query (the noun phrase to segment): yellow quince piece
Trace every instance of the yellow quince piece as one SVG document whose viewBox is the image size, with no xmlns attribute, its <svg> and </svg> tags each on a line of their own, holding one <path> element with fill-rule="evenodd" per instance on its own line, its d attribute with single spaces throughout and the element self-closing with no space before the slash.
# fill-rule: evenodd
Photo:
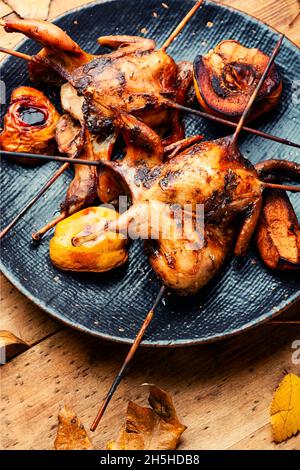
<svg viewBox="0 0 300 470">
<path fill-rule="evenodd" d="M 68 271 L 95 272 L 103 272 L 108 271 L 124 264 L 128 260 L 127 241 L 123 235 L 109 231 L 105 231 L 93 241 L 87 241 L 78 246 L 73 246 L 72 239 L 80 233 L 92 233 L 96 227 L 116 220 L 119 216 L 118 212 L 106 207 L 90 207 L 76 213 L 58 223 L 53 237 L 50 242 L 50 258 L 52 262 L 57 268 Z"/>
</svg>

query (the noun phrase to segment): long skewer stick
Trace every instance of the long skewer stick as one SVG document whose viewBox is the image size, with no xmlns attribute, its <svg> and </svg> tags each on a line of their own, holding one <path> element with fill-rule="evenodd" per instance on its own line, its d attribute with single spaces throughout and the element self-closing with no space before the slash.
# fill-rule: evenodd
<svg viewBox="0 0 300 470">
<path fill-rule="evenodd" d="M 18 214 L 0 233 L 0 241 L 14 226 L 40 198 L 60 176 L 70 165 L 69 163 L 65 163 L 65 164 L 61 166 L 38 192 L 23 208 Z"/>
<path fill-rule="evenodd" d="M 48 187 L 72 164 L 77 164 L 89 166 L 104 167 L 106 166 L 105 162 L 101 161 L 91 161 L 77 158 L 57 156 L 53 156 L 29 153 L 24 153 L 0 150 L 0 155 L 16 157 L 20 158 L 21 157 L 31 158 L 35 160 L 60 162 L 58 163 L 65 163 L 52 177 L 40 191 L 39 194 L 42 193 L 43 194 Z M 170 155 L 167 155 L 167 158 L 172 158 L 173 154 L 172 152 L 176 151 L 177 146 L 182 142 L 186 142 L 186 145 L 191 145 L 197 142 L 204 137 L 198 135 L 190 137 L 189 140 L 185 139 L 170 145 L 171 146 L 166 147 L 166 152 L 171 152 Z M 270 188 L 274 188 L 298 192 L 300 189 L 300 187 L 296 186 L 289 185 L 275 184 L 267 182 L 264 182 L 265 186 Z M 0 240 L 2 237 L 3 231 L 0 235 Z M 34 199 L 38 198 L 37 194 Z"/>
<path fill-rule="evenodd" d="M 4 48 L 0 46 L 0 52 L 20 58 L 27 61 L 31 61 L 33 60 L 32 56 L 26 54 L 21 52 L 10 49 Z"/>
<path fill-rule="evenodd" d="M 111 399 L 113 395 L 121 381 L 126 370 L 136 351 L 142 340 L 146 330 L 154 317 L 155 311 L 161 300 L 166 291 L 166 287 L 162 286 L 159 292 L 151 309 L 148 313 L 128 353 L 125 359 L 119 372 L 115 378 L 106 397 L 105 398 L 99 411 L 96 417 L 91 426 L 90 430 L 94 432 L 96 429 Z"/>
<path fill-rule="evenodd" d="M 71 163 L 76 164 L 95 166 L 99 167 L 103 165 L 101 161 L 91 161 L 70 157 L 53 156 L 28 153 L 13 152 L 0 150 L 0 155 L 16 157 L 23 157 L 44 161 L 52 161 L 59 162 L 64 164 L 50 179 L 41 189 L 37 194 L 21 211 L 0 233 L 0 240 L 4 237 L 17 222 L 48 189 L 57 179 L 70 165 Z M 32 236 L 35 241 L 39 241 L 44 234 L 52 228 L 56 226 L 58 222 L 59 222 L 65 218 L 65 214 L 63 213 L 50 222 L 41 230 Z"/>
<path fill-rule="evenodd" d="M 279 39 L 274 49 L 266 67 L 255 89 L 250 98 L 238 124 L 232 138 L 232 145 L 235 146 L 237 145 L 237 141 L 241 131 L 252 109 L 254 103 L 263 84 L 278 53 L 284 38 L 284 35 L 282 34 Z"/>
<path fill-rule="evenodd" d="M 199 110 L 187 107 L 173 102 L 169 100 L 166 101 L 166 106 L 207 119 L 233 128 L 236 128 L 238 124 L 234 122 L 225 119 Z M 266 139 L 297 148 L 300 148 L 300 144 L 294 142 L 287 139 L 283 138 L 267 133 L 263 131 L 252 128 L 243 125 L 242 130 L 249 133 Z"/>
<path fill-rule="evenodd" d="M 170 45 L 176 38 L 188 22 L 200 7 L 202 4 L 204 0 L 199 0 L 183 19 L 178 25 L 165 42 L 161 48 L 162 50 L 166 50 Z"/>
<path fill-rule="evenodd" d="M 14 226 L 26 213 L 40 198 L 52 185 L 67 169 L 70 165 L 70 159 L 74 163 L 78 162 L 85 165 L 87 161 L 78 159 L 72 156 L 67 158 L 65 157 L 54 157 L 46 155 L 42 155 L 29 153 L 11 152 L 0 150 L 0 155 L 3 155 L 15 157 L 23 157 L 36 159 L 41 160 L 65 162 L 53 175 L 38 192 L 23 208 L 17 215 L 0 233 L 0 241 Z M 83 126 L 81 133 L 84 133 L 85 126 Z"/>
<path fill-rule="evenodd" d="M 101 166 L 104 164 L 99 161 L 89 161 L 78 159 L 73 158 L 71 163 L 70 158 L 26 153 L 27 154 L 15 152 L 0 151 L 0 154 L 5 155 L 16 157 L 23 157 L 37 159 L 44 161 L 49 161 L 66 162 L 62 166 L 50 179 L 41 189 L 32 200 L 30 200 L 24 208 L 20 212 L 0 233 L 0 241 L 20 219 L 35 203 L 71 164 L 78 164 L 96 166 Z M 299 192 L 300 188 L 296 186 L 277 184 L 270 183 L 264 182 L 265 187 L 280 189 L 293 192 Z M 64 217 L 57 217 L 51 226 L 46 225 L 46 232 L 51 228 Z M 40 240 L 40 237 L 37 237 L 36 240 Z M 174 148 L 176 146 L 173 144 Z"/>
<path fill-rule="evenodd" d="M 264 186 L 267 188 L 270 188 L 283 190 L 293 192 L 300 192 L 300 186 L 287 185 L 270 183 L 266 182 L 264 182 Z"/>
<path fill-rule="evenodd" d="M 64 163 L 69 163 L 93 166 L 103 166 L 103 163 L 100 161 L 88 161 L 83 159 L 66 157 L 60 156 L 54 156 L 38 154 L 30 153 L 26 153 L 7 151 L 0 150 L 0 155 L 7 156 L 22 158 L 31 158 L 36 160 L 47 161 L 54 161 Z"/>
<path fill-rule="evenodd" d="M 171 34 L 165 42 L 161 48 L 162 50 L 166 50 L 175 39 L 198 9 L 199 9 L 204 0 L 201 0 L 196 3 Z M 14 56 L 23 59 L 27 61 L 32 61 L 33 57 L 27 54 L 0 46 L 0 52 Z M 5 26 L 5 22 L 0 20 L 0 26 Z"/>
<path fill-rule="evenodd" d="M 285 320 L 280 321 L 274 320 L 270 320 L 267 324 L 295 324 L 300 325 L 300 321 L 283 321 Z"/>
</svg>

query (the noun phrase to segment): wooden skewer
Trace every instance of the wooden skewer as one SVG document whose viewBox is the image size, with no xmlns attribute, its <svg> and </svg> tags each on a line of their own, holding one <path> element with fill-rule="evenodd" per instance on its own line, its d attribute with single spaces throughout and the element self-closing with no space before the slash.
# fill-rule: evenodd
<svg viewBox="0 0 300 470">
<path fill-rule="evenodd" d="M 293 26 L 295 22 L 299 19 L 300 15 L 300 10 L 297 14 L 292 20 L 289 24 L 288 26 L 291 27 Z"/>
<path fill-rule="evenodd" d="M 70 165 L 69 163 L 66 163 L 60 167 L 58 171 L 57 170 L 49 180 L 41 189 L 24 207 L 18 214 L 0 233 L 0 241 L 14 226 L 40 198 Z"/>
<path fill-rule="evenodd" d="M 28 202 L 28 203 L 20 212 L 0 233 L 0 241 L 27 212 L 52 185 L 58 178 L 70 165 L 70 158 L 62 157 L 24 153 L 1 151 L 0 153 L 3 155 L 15 157 L 23 157 L 51 161 L 66 162 L 50 179 L 41 189 L 33 199 Z M 251 133 L 263 134 L 262 136 L 266 138 L 272 138 L 272 140 L 278 139 L 282 143 L 288 143 L 288 145 L 292 145 L 300 148 L 300 145 L 289 142 L 282 142 L 285 140 L 274 136 L 266 135 L 260 131 L 258 131 L 244 127 L 243 130 L 250 130 Z M 72 158 L 72 163 L 77 164 L 97 166 L 101 166 L 101 162 L 92 161 L 88 161 L 80 159 L 76 159 Z M 269 187 L 280 189 L 284 189 L 290 191 L 294 191 L 298 192 L 299 188 L 292 186 L 275 185 L 270 183 L 265 183 L 265 185 L 269 185 Z M 238 125 L 229 121 L 222 122 L 235 127 Z M 190 110 L 200 115 L 207 114 L 196 110 Z M 225 121 L 220 118 L 215 118 L 219 121 Z M 34 237 L 35 240 L 39 240 L 41 237 Z M 208 115 L 209 118 L 214 118 L 214 116 Z"/>
<path fill-rule="evenodd" d="M 27 61 L 32 61 L 33 59 L 31 56 L 21 52 L 10 49 L 4 48 L 0 46 L 0 52 L 10 55 L 15 56 L 15 57 L 23 59 Z"/>
<path fill-rule="evenodd" d="M 286 185 L 269 183 L 267 182 L 263 182 L 265 187 L 268 188 L 278 189 L 293 192 L 300 192 L 300 186 Z"/>
<path fill-rule="evenodd" d="M 23 157 L 36 159 L 44 161 L 52 161 L 65 162 L 53 175 L 40 190 L 23 208 L 17 215 L 0 233 L 0 240 L 3 238 L 27 212 L 42 196 L 52 185 L 66 170 L 70 165 L 72 159 L 72 163 L 77 163 L 85 165 L 94 164 L 100 165 L 100 162 L 89 162 L 85 160 L 77 159 L 71 157 L 69 158 L 35 154 L 29 153 L 11 152 L 0 150 L 0 155 L 16 157 Z"/>
<path fill-rule="evenodd" d="M 53 157 L 46 155 L 41 155 L 37 154 L 27 153 L 8 152 L 0 149 L 0 154 L 15 157 L 13 156 L 24 157 L 26 154 L 26 158 L 40 159 L 50 161 L 54 159 L 60 162 L 65 162 L 52 176 L 40 190 L 21 210 L 17 215 L 0 233 L 0 241 L 11 229 L 41 197 L 64 172 L 69 168 L 71 159 L 73 162 L 76 160 L 83 164 L 88 164 L 85 160 L 81 162 L 81 160 L 77 158 L 80 154 L 84 143 L 84 139 L 86 127 L 87 126 L 83 125 L 80 133 L 82 145 L 81 148 L 78 148 L 76 153 L 68 158 L 64 157 Z"/>
<path fill-rule="evenodd" d="M 191 114 L 196 115 L 209 120 L 234 128 L 236 128 L 238 124 L 234 122 L 225 119 L 199 110 L 187 107 L 183 105 L 178 104 L 168 100 L 165 102 L 166 106 L 185 112 Z M 297 148 L 300 148 L 300 144 L 291 141 L 287 139 L 283 138 L 252 128 L 243 125 L 242 130 L 249 133 L 266 139 Z"/>
<path fill-rule="evenodd" d="M 243 127 L 249 115 L 252 110 L 253 105 L 264 82 L 277 55 L 284 39 L 284 35 L 282 34 L 279 39 L 274 49 L 266 67 L 254 91 L 251 96 L 243 113 L 234 133 L 232 140 L 232 145 L 235 146 L 237 145 L 237 141 Z"/>
<path fill-rule="evenodd" d="M 95 431 L 113 395 L 121 381 L 126 370 L 135 353 L 143 338 L 146 330 L 154 317 L 155 311 L 162 298 L 166 291 L 166 287 L 162 286 L 159 292 L 151 309 L 148 313 L 128 353 L 125 359 L 119 372 L 115 378 L 106 397 L 105 398 L 99 411 L 96 417 L 91 426 L 90 430 L 93 432 Z"/>
<path fill-rule="evenodd" d="M 161 49 L 166 50 L 175 39 L 198 9 L 200 7 L 204 0 L 199 0 L 192 8 L 179 24 L 176 28 L 171 34 L 165 42 L 161 48 Z M 33 57 L 15 50 L 0 47 L 0 52 L 8 54 L 28 61 L 32 61 Z M 1 22 L 1 19 L 0 21 L 0 26 L 5 26 L 5 22 Z"/>
<path fill-rule="evenodd" d="M 178 25 L 165 42 L 161 48 L 162 50 L 166 50 L 175 39 L 185 26 L 191 18 L 199 8 L 203 2 L 205 0 L 199 0 L 183 19 Z"/>
<path fill-rule="evenodd" d="M 82 159 L 74 158 L 70 159 L 69 157 L 55 156 L 37 154 L 29 153 L 24 153 L 0 150 L 0 155 L 22 158 L 30 158 L 43 161 L 53 161 L 65 163 L 65 162 L 71 164 L 69 163 L 84 165 L 97 166 L 101 166 L 103 165 L 101 161 L 90 161 Z"/>
<path fill-rule="evenodd" d="M 32 233 L 32 238 L 35 242 L 39 242 L 43 236 L 45 234 L 51 229 L 55 227 L 58 223 L 66 218 L 66 213 L 62 212 L 61 214 L 54 219 L 48 223 L 41 229 L 37 232 Z"/>
<path fill-rule="evenodd" d="M 28 203 L 20 212 L 0 233 L 0 241 L 21 218 L 35 203 L 48 189 L 70 165 L 71 163 L 76 164 L 96 166 L 100 166 L 103 164 L 99 161 L 88 161 L 83 159 L 44 155 L 36 154 L 5 151 L 1 150 L 0 155 L 6 156 L 31 158 L 36 160 L 47 161 L 55 161 L 64 163 L 62 166 L 50 179 L 41 189 Z M 38 232 L 32 235 L 32 237 L 35 241 L 39 241 L 41 239 L 42 235 L 52 228 L 59 222 L 65 218 L 65 214 L 61 214 Z"/>
</svg>

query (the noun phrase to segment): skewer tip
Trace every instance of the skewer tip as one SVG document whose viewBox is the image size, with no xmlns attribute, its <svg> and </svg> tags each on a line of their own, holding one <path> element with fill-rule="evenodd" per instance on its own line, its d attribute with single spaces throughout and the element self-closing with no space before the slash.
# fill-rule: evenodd
<svg viewBox="0 0 300 470">
<path fill-rule="evenodd" d="M 263 183 L 265 188 L 269 188 L 278 189 L 291 192 L 298 193 L 300 192 L 300 186 L 288 185 L 272 183 L 265 182 Z"/>
<path fill-rule="evenodd" d="M 164 43 L 161 48 L 161 50 L 165 51 L 171 44 L 176 38 L 188 22 L 200 7 L 202 4 L 204 0 L 198 0 L 195 4 L 171 34 Z"/>
<path fill-rule="evenodd" d="M 41 234 L 40 236 L 39 232 L 33 232 L 31 236 L 33 241 L 36 242 L 40 242 L 41 240 Z"/>
<path fill-rule="evenodd" d="M 29 62 L 33 60 L 33 57 L 29 56 L 29 55 L 12 49 L 8 49 L 0 46 L 0 52 L 5 54 L 9 55 L 25 60 Z"/>
</svg>

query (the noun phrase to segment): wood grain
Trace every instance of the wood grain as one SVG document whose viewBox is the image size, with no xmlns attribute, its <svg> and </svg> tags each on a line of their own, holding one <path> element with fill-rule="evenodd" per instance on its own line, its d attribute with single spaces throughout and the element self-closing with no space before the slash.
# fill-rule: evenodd
<svg viewBox="0 0 300 470">
<path fill-rule="evenodd" d="M 0 17 L 3 17 L 11 13 L 12 13 L 12 9 L 5 3 L 6 2 L 0 1 Z"/>
<path fill-rule="evenodd" d="M 172 392 L 180 418 L 188 427 L 181 444 L 181 449 L 300 449 L 300 435 L 280 445 L 272 444 L 268 415 L 272 394 L 286 371 L 299 373 L 300 366 L 292 363 L 292 342 L 300 336 L 300 328 L 297 324 L 277 325 L 268 324 L 225 342 L 200 347 L 168 350 L 141 348 L 108 410 L 98 431 L 91 436 L 97 449 L 103 449 L 107 441 L 116 437 L 129 398 L 144 404 L 147 393 L 141 385 L 145 382 L 152 382 Z M 52 449 L 57 425 L 58 407 L 64 403 L 72 406 L 88 429 L 97 409 L 129 347 L 98 340 L 65 328 L 61 331 L 61 324 L 51 319 L 13 288 L 8 281 L 1 278 L 1 329 L 9 330 L 31 345 L 30 349 L 2 367 L 1 388 L 1 447 L 7 449 Z M 227 4 L 247 12 L 278 29 L 300 45 L 300 35 L 299 20 L 292 27 L 288 26 L 299 10 L 298 0 L 222 0 Z M 89 2 L 85 0 L 52 0 L 49 18 L 53 18 L 70 9 Z M 16 34 L 7 34 L 1 29 L 0 42 L 3 47 L 14 47 L 23 36 Z M 299 319 L 300 303 L 289 312 L 279 318 Z M 4 3 L 0 1 L 0 16 L 14 15 Z"/>
<path fill-rule="evenodd" d="M 212 345 L 184 349 L 162 350 L 145 348 L 140 351 L 130 372 L 119 388 L 98 430 L 92 437 L 96 449 L 104 449 L 107 441 L 115 437 L 122 422 L 128 400 L 145 401 L 147 394 L 141 384 L 147 382 L 156 384 L 172 393 L 180 419 L 188 426 L 180 447 L 186 449 L 213 449 L 242 448 L 287 449 L 300 448 L 300 435 L 278 446 L 272 443 L 269 424 L 269 410 L 272 394 L 286 370 L 296 373 L 297 369 L 291 362 L 291 343 L 295 336 L 295 331 L 300 335 L 300 326 L 293 330 L 266 325 L 243 336 L 243 341 L 239 338 Z M 87 429 L 127 349 L 125 346 L 109 344 L 72 331 L 64 331 L 42 342 L 6 365 L 2 383 L 2 420 L 5 424 L 3 435 L 3 447 L 13 449 L 52 449 L 56 430 L 58 408 L 65 403 L 75 409 Z"/>
<path fill-rule="evenodd" d="M 223 0 L 217 3 L 222 3 L 241 10 L 255 17 L 268 24 L 282 33 L 284 33 L 287 37 L 293 41 L 299 46 L 300 44 L 300 17 L 293 26 L 289 26 L 292 21 L 296 16 L 300 8 L 299 0 L 260 0 L 262 1 L 254 0 Z"/>
<path fill-rule="evenodd" d="M 62 328 L 62 325 L 50 318 L 47 314 L 43 312 L 30 301 L 16 290 L 6 278 L 2 274 L 1 279 L 1 299 L 0 308 L 1 312 L 0 329 L 10 331 L 25 342 L 30 345 L 34 344 L 42 339 L 46 336 L 52 334 Z"/>
<path fill-rule="evenodd" d="M 79 7 L 86 4 L 91 3 L 91 1 L 83 0 L 52 0 L 50 7 L 49 14 L 49 20 L 54 19 L 54 18 L 71 9 Z M 9 48 L 13 48 L 25 37 L 21 34 L 15 33 L 6 34 L 2 27 L 0 29 L 0 42 L 3 47 Z M 5 3 L 0 0 L 0 16 L 2 17 L 6 16 L 13 17 L 17 17 L 17 15 L 9 8 L 10 11 L 7 10 Z M 0 62 L 5 56 L 4 54 L 0 54 Z"/>
</svg>

